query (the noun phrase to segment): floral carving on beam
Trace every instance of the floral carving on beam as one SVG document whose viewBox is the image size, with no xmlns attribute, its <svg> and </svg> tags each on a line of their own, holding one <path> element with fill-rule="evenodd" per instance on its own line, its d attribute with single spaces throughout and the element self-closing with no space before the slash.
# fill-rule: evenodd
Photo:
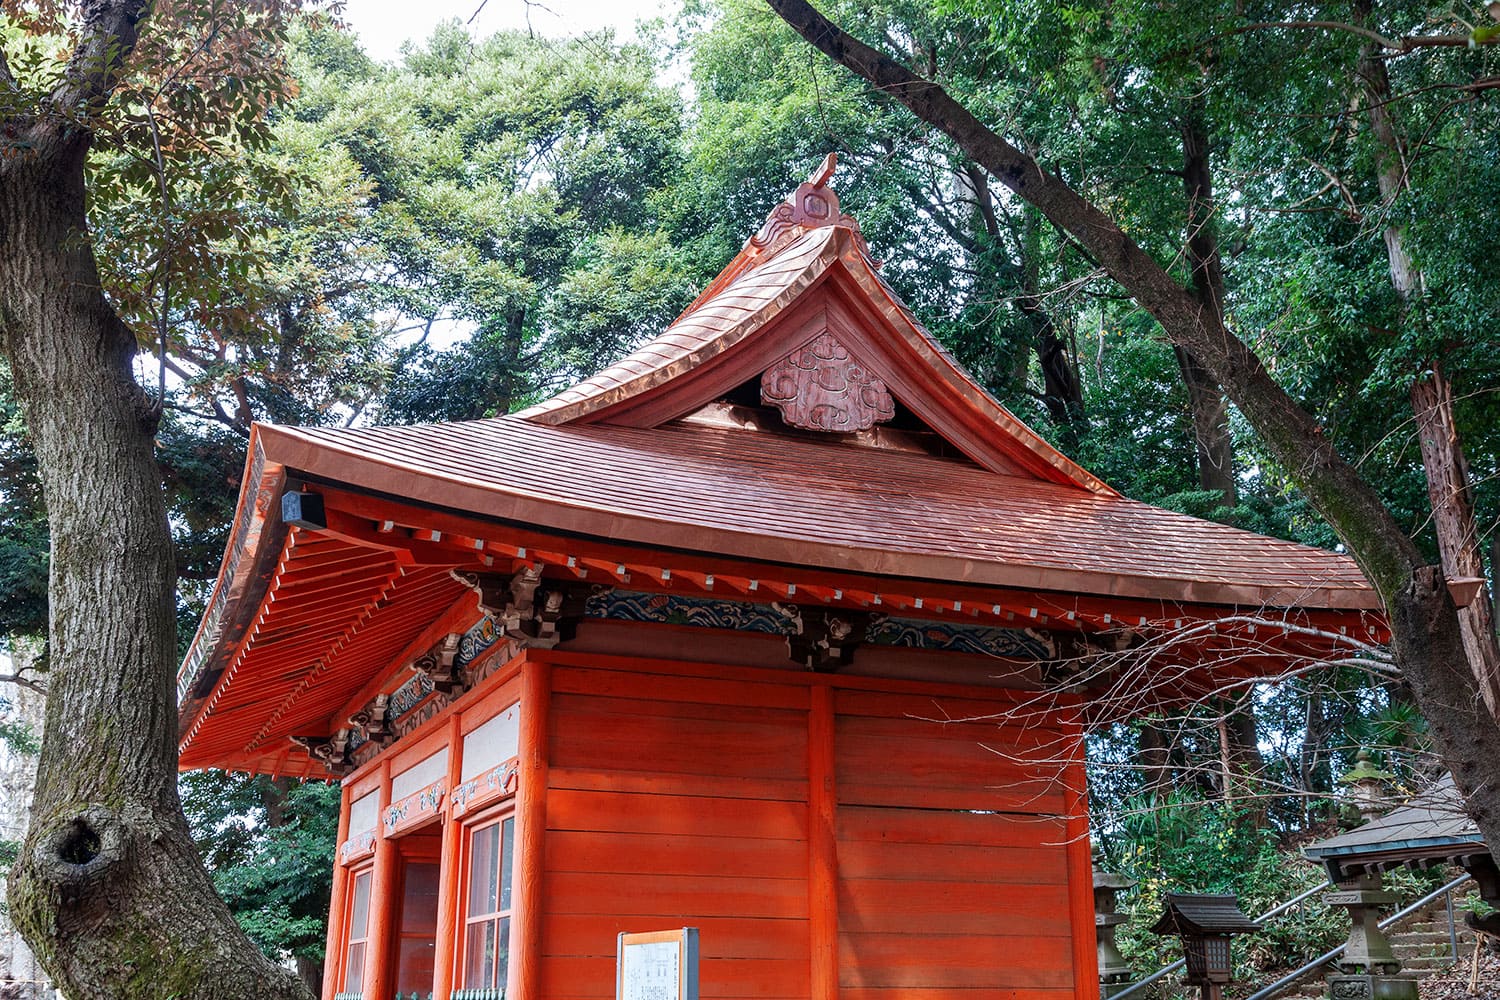
<svg viewBox="0 0 1500 1000">
<path fill-rule="evenodd" d="M 454 816 L 461 816 L 474 807 L 496 796 L 514 794 L 519 783 L 519 760 L 514 758 L 496 766 L 455 788 L 450 800 Z"/>
<path fill-rule="evenodd" d="M 399 831 L 413 826 L 438 813 L 446 795 L 446 781 L 442 779 L 404 798 L 388 807 L 383 818 L 384 827 L 388 836 Z"/>
<path fill-rule="evenodd" d="M 894 401 L 883 381 L 858 360 L 830 332 L 826 330 L 762 373 L 760 394 L 762 402 L 776 406 L 787 425 L 808 430 L 847 433 L 870 429 L 875 423 L 891 420 L 895 416 Z"/>
</svg>

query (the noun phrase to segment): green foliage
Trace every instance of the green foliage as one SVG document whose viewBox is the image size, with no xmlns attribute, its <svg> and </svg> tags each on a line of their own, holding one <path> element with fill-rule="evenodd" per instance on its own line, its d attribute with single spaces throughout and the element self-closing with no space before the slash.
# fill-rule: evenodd
<svg viewBox="0 0 1500 1000">
<path fill-rule="evenodd" d="M 43 634 L 47 623 L 48 541 L 45 512 L 34 457 L 25 437 L 23 419 L 13 395 L 9 367 L 0 361 L 0 636 Z"/>
<path fill-rule="evenodd" d="M 218 890 L 250 937 L 269 955 L 279 960 L 298 957 L 320 962 L 325 948 L 332 865 L 337 834 L 339 786 L 205 770 L 181 776 L 183 803 L 193 834 Z"/>
<path fill-rule="evenodd" d="M 310 37 L 297 58 L 304 90 L 279 128 L 309 147 L 334 151 L 355 167 L 370 191 L 367 209 L 384 265 L 377 285 L 387 307 L 421 334 L 392 359 L 393 381 L 380 409 L 386 420 L 452 419 L 504 412 L 596 369 L 658 329 L 692 297 L 682 258 L 660 226 L 661 202 L 681 163 L 682 108 L 677 96 L 654 81 L 655 65 L 646 51 L 594 38 L 555 43 L 512 32 L 477 41 L 455 23 L 440 26 L 424 47 L 411 48 L 401 66 L 374 66 L 326 35 Z M 446 350 L 430 341 L 457 331 L 460 341 Z"/>
<path fill-rule="evenodd" d="M 1131 917 L 1116 935 L 1123 955 L 1144 975 L 1181 957 L 1179 941 L 1151 934 L 1149 928 L 1163 912 L 1166 892 L 1233 893 L 1243 911 L 1254 918 L 1324 881 L 1323 871 L 1280 846 L 1272 832 L 1254 822 L 1245 808 L 1179 793 L 1160 803 L 1137 802 L 1137 810 L 1126 818 L 1117 834 L 1108 839 L 1108 866 L 1138 881 L 1124 909 Z M 1267 923 L 1260 932 L 1235 940 L 1235 979 L 1260 982 L 1268 971 L 1286 968 L 1323 952 L 1340 942 L 1348 931 L 1342 914 L 1313 901 Z"/>
</svg>

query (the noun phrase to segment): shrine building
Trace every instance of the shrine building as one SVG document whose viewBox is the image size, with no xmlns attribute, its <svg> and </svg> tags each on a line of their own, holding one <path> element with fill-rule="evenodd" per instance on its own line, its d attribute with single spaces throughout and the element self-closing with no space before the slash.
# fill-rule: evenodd
<svg viewBox="0 0 1500 1000">
<path fill-rule="evenodd" d="M 697 928 L 697 988 L 704 1000 L 1095 1000 L 1098 990 L 1082 738 L 1084 727 L 1126 705 L 1184 702 L 1386 639 L 1377 598 L 1349 558 L 1135 503 L 1069 460 L 999 405 L 934 341 L 881 278 L 857 226 L 829 187 L 830 157 L 663 334 L 603 372 L 521 413 L 460 423 L 340 429 L 255 425 L 224 567 L 179 678 L 181 764 L 342 781 L 324 999 L 607 1000 L 616 994 L 618 933 Z"/>
</svg>

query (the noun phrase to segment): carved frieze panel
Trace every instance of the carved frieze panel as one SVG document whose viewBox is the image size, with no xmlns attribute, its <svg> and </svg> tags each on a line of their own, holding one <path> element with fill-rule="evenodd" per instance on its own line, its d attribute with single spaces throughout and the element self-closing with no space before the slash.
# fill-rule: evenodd
<svg viewBox="0 0 1500 1000">
<path fill-rule="evenodd" d="M 512 758 L 459 785 L 453 792 L 451 799 L 454 816 L 462 816 L 466 812 L 498 796 L 514 794 L 517 789 L 519 780 L 519 760 Z"/>
<path fill-rule="evenodd" d="M 857 359 L 826 329 L 810 341 L 767 369 L 762 375 L 760 393 L 762 402 L 776 406 L 788 426 L 824 432 L 851 433 L 871 428 L 875 423 L 890 421 L 895 415 L 894 401 L 883 380 Z"/>
</svg>

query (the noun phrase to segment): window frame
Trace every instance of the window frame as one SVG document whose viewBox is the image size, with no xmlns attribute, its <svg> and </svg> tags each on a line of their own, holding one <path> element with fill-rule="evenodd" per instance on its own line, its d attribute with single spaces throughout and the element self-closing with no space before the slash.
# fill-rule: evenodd
<svg viewBox="0 0 1500 1000">
<path fill-rule="evenodd" d="M 365 983 L 365 968 L 368 963 L 372 909 L 374 902 L 374 867 L 372 863 L 348 870 L 348 890 L 344 916 L 343 946 L 341 950 L 339 978 L 342 994 L 363 995 Z M 359 892 L 359 881 L 362 877 L 369 880 L 365 901 L 365 921 L 358 937 L 354 936 L 354 918 Z M 352 951 L 357 944 L 361 949 L 361 958 L 358 970 L 359 979 L 355 988 L 351 989 L 349 983 Z"/>
<path fill-rule="evenodd" d="M 460 828 L 459 884 L 454 977 L 454 993 L 484 990 L 506 990 L 513 962 L 507 957 L 504 978 L 499 982 L 471 983 L 467 980 L 470 927 L 478 923 L 508 921 L 511 930 L 506 939 L 513 944 L 514 919 L 517 908 L 517 876 L 519 855 L 519 824 L 513 796 L 508 796 L 505 800 L 471 818 L 466 816 Z M 505 822 L 512 823 L 512 846 L 510 904 L 507 909 L 499 909 L 498 904 L 504 897 L 504 867 L 502 859 L 497 891 L 496 909 L 474 916 L 470 915 L 471 889 L 475 834 L 492 826 L 500 827 L 497 850 L 503 860 L 504 827 Z"/>
</svg>

